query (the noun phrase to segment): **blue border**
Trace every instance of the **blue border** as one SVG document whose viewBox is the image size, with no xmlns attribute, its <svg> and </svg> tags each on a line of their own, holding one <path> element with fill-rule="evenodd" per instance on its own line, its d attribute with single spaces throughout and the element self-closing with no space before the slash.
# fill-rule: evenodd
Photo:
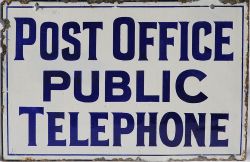
<svg viewBox="0 0 250 162">
<path fill-rule="evenodd" d="M 241 77 L 242 81 L 241 94 L 241 121 L 240 126 L 241 124 L 240 141 L 240 153 L 238 154 L 168 154 L 162 155 L 164 154 L 18 154 L 10 153 L 9 148 L 9 120 L 8 115 L 9 117 L 8 106 L 8 101 L 9 103 L 8 94 L 8 29 L 6 32 L 6 45 L 7 49 L 6 56 L 6 82 L 7 94 L 6 92 L 7 98 L 7 149 L 7 153 L 8 155 L 17 156 L 198 156 L 202 155 L 211 156 L 224 156 L 237 155 L 241 155 L 242 151 L 242 131 L 243 103 L 243 95 L 244 75 L 244 6 L 227 6 L 215 5 L 215 7 L 238 7 L 242 9 L 242 62 Z M 185 8 L 204 7 L 211 7 L 207 5 L 201 6 L 150 6 L 103 6 L 97 5 L 99 6 L 39 6 L 39 8 L 115 8 L 113 7 L 122 8 Z M 8 9 L 11 8 L 16 8 L 14 9 L 21 8 L 34 8 L 34 6 L 6 6 L 6 17 L 8 20 Z"/>
</svg>

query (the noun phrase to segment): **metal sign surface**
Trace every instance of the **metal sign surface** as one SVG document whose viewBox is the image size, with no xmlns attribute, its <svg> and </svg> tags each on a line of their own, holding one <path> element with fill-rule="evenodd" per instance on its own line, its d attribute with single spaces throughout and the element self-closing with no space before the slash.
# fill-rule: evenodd
<svg viewBox="0 0 250 162">
<path fill-rule="evenodd" d="M 135 2 L 90 4 L 86 2 L 67 3 L 61 2 L 31 2 L 27 4 L 22 4 L 15 2 L 3 5 L 3 19 L 5 23 L 4 36 L 1 47 L 6 47 L 2 58 L 3 130 L 3 159 L 78 159 L 85 160 L 89 159 L 110 160 L 114 159 L 164 161 L 174 159 L 204 160 L 213 159 L 241 160 L 245 158 L 246 139 L 248 60 L 248 21 L 247 17 L 248 9 L 246 2 L 236 4 L 222 3 L 218 1 L 198 1 L 193 3 L 167 2 Z"/>
</svg>

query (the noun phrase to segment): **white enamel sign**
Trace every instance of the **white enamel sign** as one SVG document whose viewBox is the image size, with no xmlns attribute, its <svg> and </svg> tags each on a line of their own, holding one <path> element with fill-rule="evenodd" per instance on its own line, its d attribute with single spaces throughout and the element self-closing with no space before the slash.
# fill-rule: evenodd
<svg viewBox="0 0 250 162">
<path fill-rule="evenodd" d="M 215 159 L 241 160 L 245 158 L 246 137 L 247 65 L 248 57 L 247 53 L 248 37 L 247 15 L 248 11 L 247 3 L 229 4 L 224 4 L 218 1 L 203 1 L 190 3 L 168 2 L 153 2 L 109 3 L 91 4 L 85 3 L 43 2 L 23 4 L 16 2 L 3 5 L 3 18 L 6 24 L 3 43 L 6 49 L 2 64 L 3 84 L 2 92 L 3 96 L 3 159 L 78 159 L 82 160 L 90 159 L 109 160 L 114 159 L 162 161 L 173 159 L 191 159 L 196 160 Z"/>
</svg>

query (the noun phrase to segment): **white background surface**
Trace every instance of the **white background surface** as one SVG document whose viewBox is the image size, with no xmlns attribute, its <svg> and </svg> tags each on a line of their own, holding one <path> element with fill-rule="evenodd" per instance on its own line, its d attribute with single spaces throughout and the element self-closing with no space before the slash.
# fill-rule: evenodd
<svg viewBox="0 0 250 162">
<path fill-rule="evenodd" d="M 247 161 L 249 161 L 250 162 L 250 133 L 248 133 L 248 140 L 249 138 L 248 142 L 248 146 L 247 144 L 248 149 L 247 150 L 248 154 L 247 157 Z M 249 113 L 248 117 L 248 121 L 250 121 L 250 114 L 248 110 L 248 115 Z M 250 126 L 248 126 L 248 132 L 250 132 Z M 0 139 L 0 143 L 3 143 L 1 141 Z M 1 121 L 0 119 L 0 123 L 1 125 Z M 2 28 L 2 27 L 1 26 L 1 28 Z M 1 50 L 0 49 L 0 51 L 1 51 Z M 249 82 L 249 84 L 250 84 L 250 83 Z M 250 103 L 250 100 L 249 101 Z M 249 124 L 248 123 L 248 125 L 249 125 Z"/>
</svg>

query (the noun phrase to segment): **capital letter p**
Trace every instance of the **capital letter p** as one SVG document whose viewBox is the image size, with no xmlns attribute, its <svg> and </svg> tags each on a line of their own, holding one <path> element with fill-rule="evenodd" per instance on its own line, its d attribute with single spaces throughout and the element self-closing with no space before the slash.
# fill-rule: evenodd
<svg viewBox="0 0 250 162">
<path fill-rule="evenodd" d="M 16 53 L 15 60 L 24 60 L 23 53 L 23 46 L 26 45 L 31 45 L 35 43 L 36 37 L 36 23 L 34 19 L 30 18 L 15 18 L 16 22 Z M 29 27 L 29 36 L 26 38 L 24 38 L 24 25 L 28 25 Z"/>
<path fill-rule="evenodd" d="M 51 91 L 54 90 L 66 90 L 70 85 L 70 76 L 67 72 L 63 71 L 44 71 L 43 76 L 43 101 L 51 101 Z M 52 78 L 54 77 L 63 79 L 61 83 L 52 83 Z"/>
</svg>

